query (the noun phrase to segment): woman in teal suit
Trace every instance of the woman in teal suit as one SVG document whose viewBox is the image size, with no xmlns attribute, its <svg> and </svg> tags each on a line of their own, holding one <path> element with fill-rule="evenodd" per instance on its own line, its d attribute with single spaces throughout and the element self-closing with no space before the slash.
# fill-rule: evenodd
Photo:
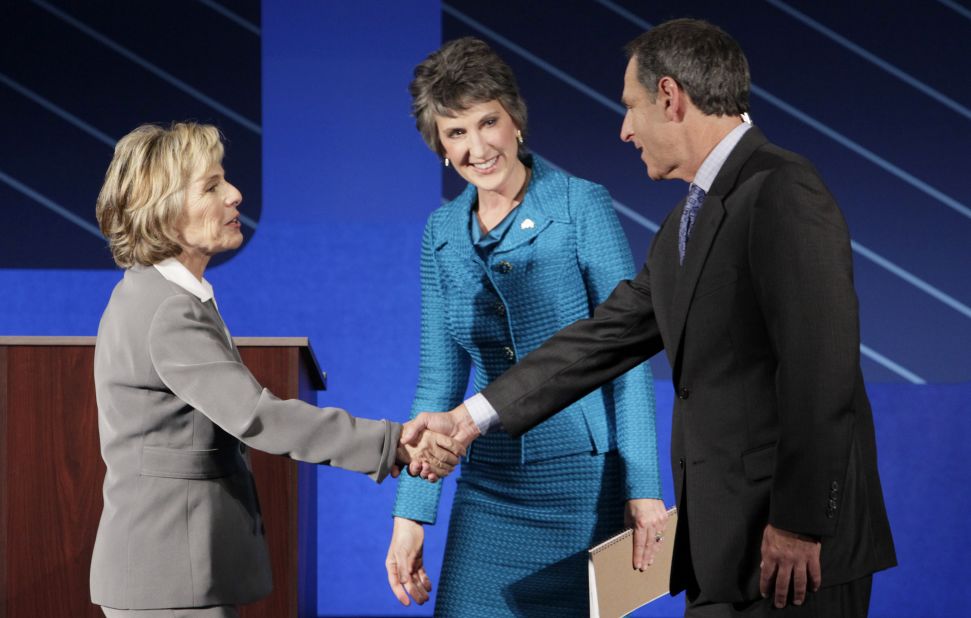
<svg viewBox="0 0 971 618">
<path fill-rule="evenodd" d="M 418 127 L 428 146 L 470 183 L 463 193 L 431 214 L 424 232 L 421 263 L 422 309 L 420 377 L 411 412 L 451 409 L 462 401 L 472 366 L 478 391 L 562 327 L 591 314 L 621 280 L 635 273 L 628 245 L 604 187 L 568 175 L 522 150 L 527 114 L 510 69 L 482 40 L 467 38 L 449 42 L 418 65 L 410 89 Z M 519 439 L 493 432 L 477 440 L 464 461 L 451 516 L 435 615 L 452 617 L 551 616 L 588 615 L 585 549 L 629 524 L 663 517 L 654 422 L 654 400 L 649 366 L 643 364 L 608 386 L 594 392 Z M 402 603 L 425 602 L 432 585 L 422 567 L 423 524 L 435 523 L 441 486 L 410 478 L 400 483 L 394 511 L 395 525 L 387 561 L 389 583 Z"/>
</svg>

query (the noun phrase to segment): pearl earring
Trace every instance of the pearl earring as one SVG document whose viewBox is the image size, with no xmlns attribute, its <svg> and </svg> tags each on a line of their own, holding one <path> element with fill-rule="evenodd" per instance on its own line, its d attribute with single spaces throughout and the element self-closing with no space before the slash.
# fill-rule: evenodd
<svg viewBox="0 0 971 618">
<path fill-rule="evenodd" d="M 450 161 L 446 156 L 444 159 L 444 167 L 446 167 L 446 168 L 450 166 Z"/>
</svg>

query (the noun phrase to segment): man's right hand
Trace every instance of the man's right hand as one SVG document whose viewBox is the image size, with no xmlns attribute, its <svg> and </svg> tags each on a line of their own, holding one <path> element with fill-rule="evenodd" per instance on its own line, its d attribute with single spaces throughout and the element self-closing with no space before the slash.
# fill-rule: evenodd
<svg viewBox="0 0 971 618">
<path fill-rule="evenodd" d="M 427 429 L 450 437 L 465 449 L 480 435 L 478 428 L 463 403 L 448 413 L 422 412 L 405 425 L 401 438 L 402 443 L 410 443 L 414 441 L 417 435 Z M 412 474 L 426 478 L 433 473 L 427 464 L 412 462 L 409 469 Z"/>
<path fill-rule="evenodd" d="M 392 537 L 386 559 L 386 566 L 389 585 L 399 601 L 406 606 L 410 605 L 409 596 L 420 605 L 428 600 L 432 584 L 423 567 L 423 548 L 424 532 L 422 524 L 405 518 L 395 517 Z"/>
</svg>

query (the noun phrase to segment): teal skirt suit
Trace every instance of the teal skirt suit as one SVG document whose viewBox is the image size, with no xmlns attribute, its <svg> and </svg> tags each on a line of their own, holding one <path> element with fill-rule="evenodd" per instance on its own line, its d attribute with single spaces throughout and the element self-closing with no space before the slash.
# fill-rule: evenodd
<svg viewBox="0 0 971 618">
<path fill-rule="evenodd" d="M 462 465 L 451 516 L 434 615 L 452 618 L 514 616 L 588 616 L 586 548 L 621 530 L 626 499 L 660 497 L 653 388 L 649 366 L 644 364 L 582 399 L 517 440 L 498 430 L 476 440 Z M 478 391 L 568 323 L 588 317 L 620 281 L 635 274 L 628 242 L 614 213 L 610 196 L 602 186 L 568 175 L 533 156 L 531 180 L 521 204 L 483 240 L 473 227 L 477 190 L 470 184 L 460 196 L 432 213 L 424 231 L 421 261 L 422 301 L 420 376 L 411 413 L 452 409 L 464 399 L 471 368 Z M 405 477 L 399 484 L 394 515 L 430 524 L 436 521 L 441 485 Z"/>
</svg>

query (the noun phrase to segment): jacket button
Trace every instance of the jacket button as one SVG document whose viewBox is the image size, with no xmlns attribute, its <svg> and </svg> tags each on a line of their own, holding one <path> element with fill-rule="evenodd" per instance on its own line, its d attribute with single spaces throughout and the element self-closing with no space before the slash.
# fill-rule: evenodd
<svg viewBox="0 0 971 618">
<path fill-rule="evenodd" d="M 507 274 L 512 271 L 513 267 L 511 263 L 505 260 L 503 260 L 498 263 L 497 268 L 500 273 Z"/>
<path fill-rule="evenodd" d="M 678 392 L 678 398 L 682 400 L 687 400 L 689 397 L 690 393 L 689 389 L 685 387 L 681 387 Z"/>
<path fill-rule="evenodd" d="M 680 458 L 679 461 L 679 467 L 684 470 L 684 466 L 685 462 L 684 458 Z"/>
<path fill-rule="evenodd" d="M 833 481 L 831 486 L 831 490 L 833 493 L 837 493 L 839 488 L 839 485 L 837 481 Z"/>
<path fill-rule="evenodd" d="M 511 347 L 507 346 L 502 349 L 507 359 L 511 361 L 514 361 L 516 357 L 515 351 Z"/>
<path fill-rule="evenodd" d="M 241 454 L 245 454 L 246 450 L 246 446 L 244 443 L 240 442 L 239 445 L 239 451 Z"/>
<path fill-rule="evenodd" d="M 501 316 L 505 316 L 506 312 L 506 309 L 504 305 L 500 300 L 495 303 L 495 311 L 497 315 Z"/>
</svg>

